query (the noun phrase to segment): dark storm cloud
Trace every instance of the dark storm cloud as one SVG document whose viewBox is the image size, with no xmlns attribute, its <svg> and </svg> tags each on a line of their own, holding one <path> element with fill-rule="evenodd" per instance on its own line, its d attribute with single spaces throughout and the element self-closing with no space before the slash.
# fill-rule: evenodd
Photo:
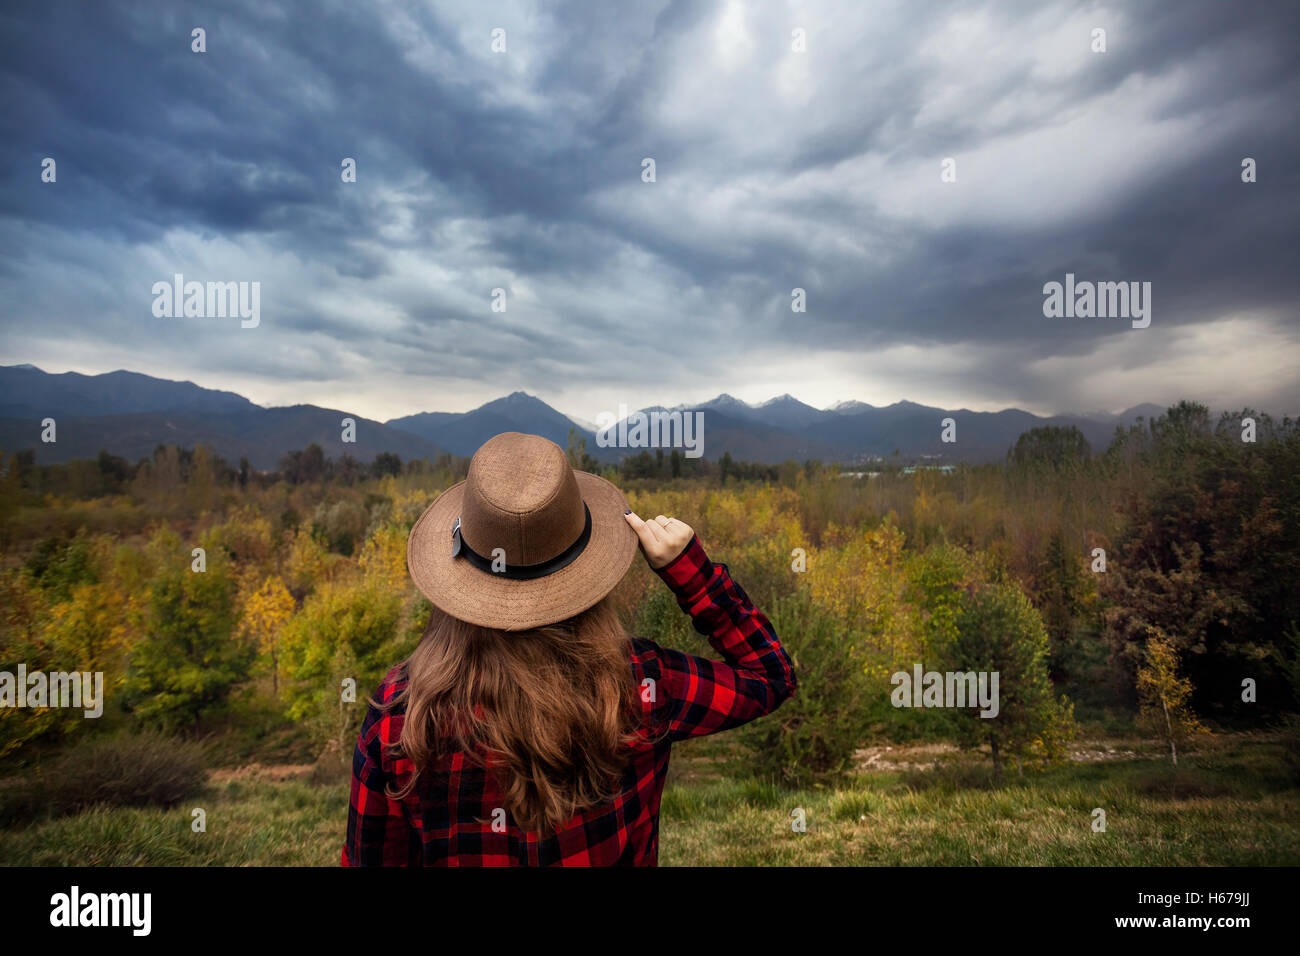
<svg viewBox="0 0 1300 956">
<path fill-rule="evenodd" d="M 1270 3 L 1164 2 L 1117 9 L 1079 3 L 787 4 L 267 4 L 10 3 L 3 12 L 0 224 L 6 361 L 103 372 L 97 361 L 221 387 L 234 372 L 283 401 L 295 382 L 346 387 L 356 408 L 373 415 L 415 411 L 381 386 L 420 379 L 426 407 L 462 407 L 468 385 L 488 395 L 524 386 L 549 398 L 569 378 L 590 382 L 608 397 L 673 401 L 744 387 L 758 361 L 786 389 L 817 403 L 863 395 L 870 381 L 925 401 L 929 386 L 980 401 L 1063 409 L 1197 396 L 1196 329 L 1220 350 L 1218 396 L 1297 411 L 1281 374 L 1296 363 L 1300 138 L 1294 122 L 1300 7 Z M 149 284 L 174 272 L 201 279 L 261 279 L 265 320 L 254 336 L 216 326 L 162 325 L 149 317 Z M 1151 281 L 1156 314 L 1151 328 L 1042 318 L 1042 285 L 1072 271 L 1082 279 Z M 890 380 L 890 349 L 931 348 L 936 366 L 924 379 Z M 857 368 L 810 373 L 819 355 L 861 355 Z M 38 181 L 41 157 L 58 159 L 58 184 Z M 488 296 L 498 286 L 509 292 L 509 312 L 491 313 Z M 1107 53 L 1087 51 L 1092 26 L 1108 29 Z M 808 29 L 808 53 L 790 53 L 791 26 Z M 1240 183 L 1242 157 L 1259 161 L 1260 183 Z M 358 183 L 339 183 L 342 157 L 358 160 Z M 790 289 L 808 290 L 809 312 L 791 314 Z M 940 183 L 939 161 L 957 159 L 958 183 Z M 190 52 L 191 27 L 206 28 L 208 53 Z M 506 28 L 508 53 L 490 53 L 490 31 Z M 658 182 L 641 183 L 641 159 L 655 158 Z M 667 367 L 646 363 L 646 348 L 675 357 Z M 1223 322 L 1242 316 L 1252 324 L 1228 337 Z"/>
</svg>

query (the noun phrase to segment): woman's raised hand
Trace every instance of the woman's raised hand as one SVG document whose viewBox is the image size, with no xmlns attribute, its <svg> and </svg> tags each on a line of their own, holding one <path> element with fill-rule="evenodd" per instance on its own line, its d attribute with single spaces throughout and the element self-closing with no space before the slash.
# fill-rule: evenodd
<svg viewBox="0 0 1300 956">
<path fill-rule="evenodd" d="M 656 569 L 664 567 L 681 554 L 690 542 L 694 534 L 691 527 L 678 519 L 659 515 L 651 521 L 644 521 L 637 515 L 630 511 L 625 514 L 625 518 L 638 535 L 642 552 L 651 568 Z"/>
</svg>

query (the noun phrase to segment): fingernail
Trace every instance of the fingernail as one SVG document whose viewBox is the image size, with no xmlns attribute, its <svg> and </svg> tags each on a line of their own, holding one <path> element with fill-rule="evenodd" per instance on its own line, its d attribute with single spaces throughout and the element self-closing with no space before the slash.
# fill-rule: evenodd
<svg viewBox="0 0 1300 956">
<path fill-rule="evenodd" d="M 624 514 L 626 515 L 630 515 L 631 513 L 631 511 L 629 510 L 625 510 Z"/>
</svg>

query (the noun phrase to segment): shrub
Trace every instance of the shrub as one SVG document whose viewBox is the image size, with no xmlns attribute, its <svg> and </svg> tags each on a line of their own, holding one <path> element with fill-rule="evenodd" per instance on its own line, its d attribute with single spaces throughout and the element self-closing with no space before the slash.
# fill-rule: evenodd
<svg viewBox="0 0 1300 956">
<path fill-rule="evenodd" d="M 206 755 L 204 747 L 196 742 L 172 738 L 154 731 L 86 739 L 64 751 L 61 755 L 29 777 L 0 788 L 0 822 L 7 823 L 38 818 L 43 815 L 73 813 L 97 804 L 113 806 L 173 806 L 201 790 L 206 778 Z"/>
<path fill-rule="evenodd" d="M 369 518 L 364 503 L 351 497 L 340 500 L 319 503 L 312 516 L 312 531 L 327 542 L 330 550 L 350 557 L 363 541 Z"/>
<path fill-rule="evenodd" d="M 850 766 L 853 754 L 865 737 L 870 713 L 868 679 L 859 660 L 851 652 L 838 620 L 815 603 L 805 588 L 775 603 L 768 614 L 781 642 L 794 661 L 799 689 L 776 712 L 741 728 L 741 739 L 751 751 L 751 765 L 758 774 L 792 785 L 803 785 L 817 779 L 838 775 Z"/>
</svg>

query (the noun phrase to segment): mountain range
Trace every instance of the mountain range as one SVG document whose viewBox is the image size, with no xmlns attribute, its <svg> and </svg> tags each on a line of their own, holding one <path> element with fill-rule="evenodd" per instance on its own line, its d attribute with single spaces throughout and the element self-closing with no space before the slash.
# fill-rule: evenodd
<svg viewBox="0 0 1300 956">
<path fill-rule="evenodd" d="M 94 457 L 101 448 L 132 461 L 151 455 L 158 444 L 207 445 L 232 464 L 244 455 L 260 471 L 275 468 L 282 455 L 316 441 L 331 458 L 347 453 L 366 462 L 385 450 L 406 459 L 434 457 L 443 451 L 468 457 L 487 439 L 505 430 L 539 434 L 565 447 L 572 429 L 585 439 L 587 453 L 610 463 L 641 450 L 603 446 L 593 426 L 562 414 L 538 398 L 519 390 L 464 413 L 425 412 L 378 422 L 341 410 L 309 405 L 262 407 L 237 394 L 122 370 L 96 375 L 45 372 L 31 365 L 0 366 L 0 449 L 34 448 L 39 463 Z M 703 456 L 714 460 L 729 452 L 735 459 L 770 463 L 813 458 L 829 462 L 858 463 L 898 453 L 903 460 L 1000 461 L 1022 432 L 1044 425 L 1076 426 L 1097 451 L 1107 445 L 1117 426 L 1163 413 L 1161 405 L 1139 405 L 1117 415 L 1098 413 L 1041 417 L 1015 408 L 992 413 L 945 409 L 903 401 L 879 407 L 851 400 L 819 410 L 787 394 L 753 406 L 724 393 L 707 402 L 641 411 L 703 412 Z M 41 421 L 47 417 L 57 420 L 57 442 L 41 442 Z M 956 422 L 957 443 L 941 442 L 941 421 L 949 417 Z M 355 419 L 356 444 L 341 442 L 341 421 Z"/>
<path fill-rule="evenodd" d="M 1118 426 L 1165 412 L 1163 407 L 1151 404 L 1136 406 L 1117 415 L 1102 417 L 1071 415 L 1042 417 L 1017 409 L 988 412 L 945 409 L 904 400 L 880 407 L 857 401 L 847 401 L 819 410 L 787 394 L 753 406 L 725 393 L 707 402 L 657 411 L 704 412 L 705 457 L 715 458 L 727 451 L 740 460 L 768 462 L 815 459 L 845 463 L 860 463 L 897 454 L 903 459 L 977 462 L 1000 461 L 1022 433 L 1040 426 L 1077 426 L 1095 450 L 1106 447 Z M 942 442 L 942 422 L 949 417 L 955 422 L 957 443 Z"/>
<path fill-rule="evenodd" d="M 233 465 L 244 455 L 255 470 L 273 470 L 283 454 L 316 442 L 333 458 L 346 452 L 365 462 L 386 451 L 408 458 L 434 457 L 443 450 L 425 438 L 340 410 L 304 405 L 265 408 L 234 393 L 203 388 L 189 382 L 171 381 L 122 370 L 91 376 L 71 372 L 52 375 L 30 365 L 0 366 L 0 448 L 10 451 L 34 448 L 37 462 L 45 464 L 95 457 L 102 448 L 133 462 L 152 455 L 159 443 L 191 448 L 202 443 Z M 341 442 L 343 418 L 355 418 L 355 445 Z M 41 442 L 42 419 L 56 420 L 55 443 Z"/>
</svg>

